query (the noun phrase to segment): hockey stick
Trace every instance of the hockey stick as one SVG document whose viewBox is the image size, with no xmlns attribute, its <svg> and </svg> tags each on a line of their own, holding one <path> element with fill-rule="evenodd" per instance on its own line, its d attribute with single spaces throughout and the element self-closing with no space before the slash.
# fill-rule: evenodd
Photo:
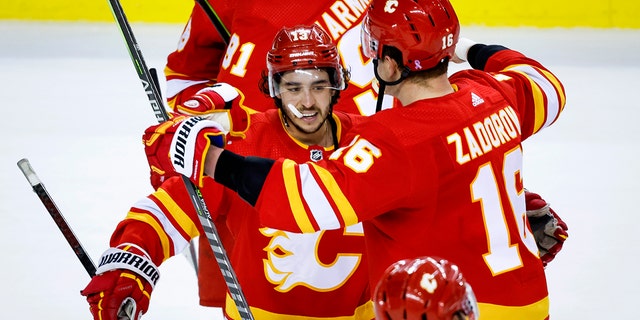
<svg viewBox="0 0 640 320">
<path fill-rule="evenodd" d="M 219 34 L 226 44 L 228 45 L 230 40 L 230 32 L 225 26 L 220 18 L 207 0 L 195 0 L 202 8 L 210 19 L 214 25 Z"/>
<path fill-rule="evenodd" d="M 89 275 L 92 279 L 96 273 L 96 268 L 90 257 L 86 252 L 55 203 L 43 184 L 33 169 L 28 159 L 24 158 L 16 163 L 49 213 Z M 127 301 L 120 309 L 118 314 L 126 320 L 134 319 L 133 314 L 133 302 Z"/>
<path fill-rule="evenodd" d="M 198 262 L 196 253 L 195 248 L 196 242 L 192 239 L 190 242 L 188 258 L 190 261 L 195 271 L 196 275 L 198 274 Z M 158 73 L 155 68 L 150 68 L 149 71 L 155 88 L 159 95 L 158 98 L 159 101 L 164 101 L 160 93 L 161 91 L 159 83 Z"/>
<path fill-rule="evenodd" d="M 40 180 L 32 168 L 27 158 L 23 158 L 17 162 L 18 166 L 47 210 L 80 261 L 90 276 L 91 277 L 95 276 L 96 268 L 93 262 L 84 249 L 73 232 L 70 228 L 65 219 Z"/>
<path fill-rule="evenodd" d="M 228 45 L 230 40 L 230 32 L 225 26 L 220 18 L 207 0 L 196 0 L 196 1 L 207 15 L 213 24 L 221 38 L 222 38 L 226 45 Z M 190 246 L 190 253 L 192 258 L 192 262 L 197 274 L 198 270 L 198 261 L 196 257 L 195 246 L 195 242 L 191 239 Z"/>
<path fill-rule="evenodd" d="M 186 176 L 182 176 L 184 182 L 207 238 L 218 263 L 228 288 L 230 294 L 235 304 L 242 319 L 253 320 L 253 316 L 247 304 L 236 275 L 232 267 L 227 254 L 221 243 L 219 235 L 210 215 L 200 191 Z M 166 122 L 169 118 L 163 104 L 158 103 L 162 101 L 157 90 L 151 81 L 152 78 L 144 60 L 140 49 L 120 3 L 118 0 L 109 0 L 110 7 L 116 21 L 121 31 L 134 66 L 139 76 L 155 115 L 159 122 Z"/>
</svg>

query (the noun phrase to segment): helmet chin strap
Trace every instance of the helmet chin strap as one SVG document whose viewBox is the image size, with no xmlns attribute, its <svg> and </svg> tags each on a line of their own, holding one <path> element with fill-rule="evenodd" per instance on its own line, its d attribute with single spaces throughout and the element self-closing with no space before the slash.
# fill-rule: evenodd
<svg viewBox="0 0 640 320">
<path fill-rule="evenodd" d="M 409 76 L 410 70 L 409 68 L 405 66 L 401 74 L 400 78 L 394 81 L 389 82 L 382 79 L 379 75 L 377 70 L 378 64 L 378 59 L 373 59 L 374 69 L 374 74 L 379 83 L 378 95 L 375 113 L 379 112 L 382 108 L 382 104 L 384 96 L 384 92 L 387 85 L 397 85 Z"/>
</svg>

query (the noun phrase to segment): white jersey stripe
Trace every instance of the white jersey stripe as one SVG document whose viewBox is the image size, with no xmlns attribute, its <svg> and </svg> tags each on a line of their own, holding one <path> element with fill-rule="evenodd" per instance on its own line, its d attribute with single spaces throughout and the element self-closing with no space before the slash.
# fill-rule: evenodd
<svg viewBox="0 0 640 320">
<path fill-rule="evenodd" d="M 167 218 L 157 204 L 148 198 L 145 198 L 135 203 L 133 207 L 135 207 L 147 211 L 151 214 L 156 217 L 161 224 L 164 230 L 173 242 L 175 255 L 181 253 L 189 244 L 180 233 Z"/>
<path fill-rule="evenodd" d="M 310 172 L 309 164 L 302 164 L 298 167 L 300 175 L 302 195 L 310 210 L 320 229 L 335 229 L 340 228 L 340 223 L 334 211 L 314 177 Z"/>
<path fill-rule="evenodd" d="M 526 74 L 532 80 L 537 84 L 544 93 L 546 97 L 547 101 L 547 113 L 545 122 L 540 129 L 551 125 L 558 115 L 560 111 L 560 102 L 558 99 L 558 93 L 555 86 L 537 69 L 527 65 L 519 65 L 509 70 L 515 70 L 520 71 Z"/>
</svg>

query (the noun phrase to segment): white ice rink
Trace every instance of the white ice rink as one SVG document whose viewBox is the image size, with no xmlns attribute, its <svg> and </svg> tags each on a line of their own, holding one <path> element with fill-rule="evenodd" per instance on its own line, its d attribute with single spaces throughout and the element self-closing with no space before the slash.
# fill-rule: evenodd
<svg viewBox="0 0 640 320">
<path fill-rule="evenodd" d="M 148 169 L 140 140 L 143 130 L 155 120 L 116 24 L 0 22 L 0 101 L 3 111 L 0 126 L 0 319 L 89 319 L 88 305 L 78 292 L 88 283 L 89 277 L 16 165 L 21 158 L 28 158 L 82 244 L 95 262 L 107 247 L 110 234 L 134 202 L 152 191 L 148 181 Z M 566 110 L 557 123 L 525 143 L 525 185 L 544 196 L 569 225 L 570 237 L 558 258 L 547 268 L 552 319 L 609 319 L 637 317 L 636 303 L 640 300 L 640 244 L 636 236 L 640 223 L 639 205 L 634 201 L 640 198 L 640 141 L 640 30 L 554 29 L 509 29 L 463 28 L 462 35 L 484 43 L 498 43 L 521 51 L 545 64 L 563 81 L 567 92 Z M 150 309 L 144 319 L 220 319 L 220 310 L 198 307 L 196 277 L 186 258 L 180 255 L 160 266 L 162 277 L 153 294 Z M 182 26 L 133 24 L 133 29 L 148 66 L 162 70 L 167 55 L 176 45 Z"/>
</svg>

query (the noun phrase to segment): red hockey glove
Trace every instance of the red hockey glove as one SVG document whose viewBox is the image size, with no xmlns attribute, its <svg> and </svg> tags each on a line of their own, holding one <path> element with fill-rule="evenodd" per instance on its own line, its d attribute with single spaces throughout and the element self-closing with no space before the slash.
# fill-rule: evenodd
<svg viewBox="0 0 640 320">
<path fill-rule="evenodd" d="M 214 121 L 222 125 L 225 130 L 229 132 L 243 132 L 247 130 L 249 116 L 247 110 L 240 105 L 244 98 L 236 88 L 226 83 L 218 83 L 212 86 L 204 88 L 200 90 L 181 105 L 177 105 L 176 111 L 182 114 L 198 116 Z"/>
<path fill-rule="evenodd" d="M 215 110 L 226 109 L 231 109 L 233 102 L 239 95 L 237 90 L 232 86 L 226 83 L 217 83 L 210 87 L 206 87 L 200 90 L 194 95 L 187 100 L 180 106 L 178 106 L 178 111 L 185 114 L 203 116 Z"/>
<path fill-rule="evenodd" d="M 197 117 L 177 116 L 169 121 L 149 127 L 143 135 L 143 141 L 147 158 L 151 171 L 151 184 L 156 189 L 168 178 L 177 174 L 182 174 L 188 177 L 197 185 L 201 187 L 204 174 L 204 160 L 210 144 L 223 148 L 226 143 L 225 133 L 221 125 L 213 121 Z"/>
<path fill-rule="evenodd" d="M 126 245 L 119 245 L 126 250 L 111 248 L 106 251 L 102 257 L 97 272 L 85 289 L 81 291 L 81 295 L 86 296 L 94 320 L 114 320 L 125 319 L 138 320 L 147 311 L 152 290 L 159 277 L 158 269 L 143 250 Z"/>
<path fill-rule="evenodd" d="M 551 262 L 562 248 L 564 242 L 568 237 L 568 228 L 565 222 L 556 214 L 554 210 L 550 208 L 549 204 L 537 194 L 525 190 L 526 207 L 528 220 L 530 225 L 540 253 L 540 257 L 544 266 Z"/>
</svg>

